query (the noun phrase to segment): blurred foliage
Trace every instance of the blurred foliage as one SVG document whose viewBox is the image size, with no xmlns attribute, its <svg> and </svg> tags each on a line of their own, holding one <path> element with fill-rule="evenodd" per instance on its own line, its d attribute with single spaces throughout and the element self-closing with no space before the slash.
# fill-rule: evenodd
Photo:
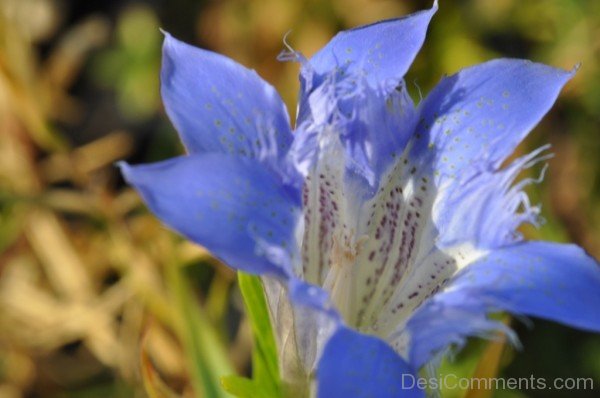
<svg viewBox="0 0 600 398">
<path fill-rule="evenodd" d="M 251 355 L 256 321 L 243 316 L 242 298 L 235 285 L 235 274 L 199 248 L 174 236 L 145 211 L 136 194 L 124 185 L 112 163 L 123 158 L 138 162 L 170 157 L 180 152 L 175 132 L 168 126 L 158 95 L 161 36 L 159 26 L 185 40 L 225 54 L 254 69 L 278 88 L 293 115 L 298 87 L 298 64 L 276 62 L 286 31 L 290 45 L 310 56 L 339 30 L 429 7 L 431 1 L 387 0 L 206 0 L 146 1 L 0 0 L 0 397 L 121 397 L 222 396 L 220 376 L 234 374 L 249 376 L 252 365 L 259 372 L 256 355 Z M 542 202 L 547 223 L 539 230 L 524 229 L 528 237 L 577 242 L 599 259 L 600 253 L 600 3 L 596 0 L 443 0 L 426 43 L 407 78 L 415 99 L 430 89 L 442 75 L 494 57 L 522 57 L 566 68 L 582 64 L 555 107 L 518 152 L 527 151 L 549 141 L 555 154 L 544 182 L 530 190 L 532 200 Z M 503 375 L 517 377 L 593 377 L 600 387 L 600 340 L 597 336 L 536 320 L 534 329 L 514 320 L 525 347 L 523 352 L 475 341 L 441 370 L 466 375 L 494 372 L 497 363 Z M 565 391 L 532 391 L 495 393 L 500 397 L 567 397 Z M 597 391 L 570 391 L 568 397 L 597 397 Z M 466 396 L 464 391 L 446 391 L 448 397 Z"/>
<path fill-rule="evenodd" d="M 222 377 L 222 384 L 225 390 L 239 398 L 260 398 L 264 397 L 275 398 L 282 398 L 283 395 L 277 355 L 278 351 L 272 325 L 271 326 L 269 311 L 262 283 L 259 277 L 238 272 L 238 284 L 246 305 L 247 315 L 252 327 L 254 339 L 254 349 L 252 355 L 252 379 L 233 375 Z"/>
<path fill-rule="evenodd" d="M 118 104 L 120 109 L 126 117 L 143 120 L 155 113 L 160 103 L 158 86 L 156 83 L 160 65 L 160 47 L 162 40 L 162 36 L 157 27 L 159 23 L 156 15 L 150 7 L 139 5 L 126 7 L 118 16 L 115 29 L 115 44 L 101 52 L 91 64 L 92 75 L 101 85 L 115 90 L 118 97 Z"/>
</svg>

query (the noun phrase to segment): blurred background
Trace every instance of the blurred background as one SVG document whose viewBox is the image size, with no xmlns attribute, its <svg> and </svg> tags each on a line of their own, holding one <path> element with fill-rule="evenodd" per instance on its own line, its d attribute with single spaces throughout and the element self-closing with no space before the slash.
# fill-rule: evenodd
<svg viewBox="0 0 600 398">
<path fill-rule="evenodd" d="M 0 398 L 43 397 L 128 397 L 217 396 L 219 375 L 250 372 L 251 332 L 235 282 L 235 274 L 200 249 L 168 232 L 146 210 L 135 193 L 125 185 L 112 163 L 123 158 L 135 163 L 159 160 L 183 153 L 176 134 L 167 120 L 158 93 L 162 28 L 183 40 L 225 54 L 254 69 L 279 90 L 293 115 L 298 87 L 296 64 L 276 62 L 284 34 L 290 30 L 289 43 L 309 57 L 339 30 L 431 7 L 431 1 L 393 0 L 154 0 L 150 1 L 100 0 L 0 0 Z M 523 153 L 550 141 L 555 156 L 543 183 L 530 189 L 533 202 L 541 202 L 546 223 L 540 230 L 526 229 L 527 237 L 576 242 L 600 259 L 600 3 L 596 0 L 444 0 L 432 24 L 428 39 L 406 80 L 416 98 L 427 91 L 445 74 L 494 57 L 521 57 L 569 69 L 581 61 L 582 67 L 562 93 L 555 107 L 517 152 Z M 441 370 L 466 375 L 485 374 L 494 363 L 506 377 L 592 377 L 600 389 L 600 337 L 534 319 L 532 323 L 513 321 L 525 347 L 520 352 L 502 345 L 474 342 Z M 599 391 L 531 391 L 496 391 L 496 397 L 596 397 Z M 444 392 L 451 397 L 492 395 L 455 390 Z"/>
</svg>

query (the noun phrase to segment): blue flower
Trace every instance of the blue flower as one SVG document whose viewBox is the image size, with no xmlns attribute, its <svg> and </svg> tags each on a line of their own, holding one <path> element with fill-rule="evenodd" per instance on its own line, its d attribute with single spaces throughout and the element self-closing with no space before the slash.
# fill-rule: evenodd
<svg viewBox="0 0 600 398">
<path fill-rule="evenodd" d="M 501 59 L 471 67 L 443 79 L 425 99 L 414 105 L 402 79 L 422 44 L 430 20 L 438 7 L 341 33 L 309 60 L 290 49 L 283 58 L 301 62 L 301 89 L 296 127 L 293 132 L 284 105 L 274 89 L 251 71 L 222 56 L 186 45 L 166 34 L 163 53 L 162 93 L 166 109 L 189 153 L 185 156 L 154 164 L 137 166 L 121 165 L 126 179 L 137 188 L 152 211 L 170 227 L 205 247 L 231 267 L 262 276 L 280 346 L 283 380 L 301 391 L 317 391 L 318 397 L 421 396 L 424 391 L 402 385 L 402 375 L 413 374 L 450 346 L 461 347 L 468 336 L 488 336 L 499 330 L 512 332 L 487 315 L 499 311 L 545 318 L 590 331 L 600 331 L 600 267 L 577 246 L 542 242 L 525 242 L 516 230 L 522 223 L 537 223 L 539 208 L 531 205 L 522 189 L 533 180 L 514 181 L 521 171 L 546 158 L 543 147 L 502 167 L 508 156 L 550 108 L 561 89 L 575 73 L 523 60 Z"/>
</svg>

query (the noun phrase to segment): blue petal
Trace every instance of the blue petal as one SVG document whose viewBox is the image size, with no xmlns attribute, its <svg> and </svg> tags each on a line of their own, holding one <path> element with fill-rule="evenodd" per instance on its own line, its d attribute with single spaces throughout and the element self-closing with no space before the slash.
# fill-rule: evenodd
<svg viewBox="0 0 600 398">
<path fill-rule="evenodd" d="M 341 326 L 338 331 L 331 337 L 325 348 L 317 370 L 318 398 L 375 397 L 380 398 L 409 397 L 424 397 L 424 392 L 416 387 L 416 376 L 414 370 L 383 341 L 375 337 L 361 334 Z"/>
<path fill-rule="evenodd" d="M 345 85 L 363 81 L 373 88 L 382 89 L 386 95 L 393 91 L 400 83 L 421 47 L 424 41 L 428 25 L 437 8 L 437 0 L 431 9 L 419 12 L 400 18 L 383 21 L 338 33 L 328 44 L 307 61 L 302 58 L 302 64 L 300 76 L 301 88 L 297 121 L 298 126 L 316 115 L 311 114 L 320 98 L 328 101 L 326 94 L 316 92 L 323 84 L 338 85 Z"/>
<path fill-rule="evenodd" d="M 417 120 L 414 105 L 405 88 L 403 84 L 389 94 L 376 90 L 365 88 L 359 97 L 353 98 L 347 106 L 351 109 L 354 116 L 346 125 L 342 134 L 342 141 L 346 147 L 347 156 L 352 160 L 352 165 L 358 173 L 364 176 L 371 186 L 377 189 L 381 177 L 403 152 L 414 130 Z"/>
<path fill-rule="evenodd" d="M 399 84 L 392 92 L 388 93 L 384 90 L 369 87 L 364 81 L 356 83 L 352 94 L 340 93 L 340 86 L 336 87 L 336 83 L 326 82 L 311 94 L 309 100 L 310 113 L 296 130 L 295 139 L 290 151 L 293 160 L 298 170 L 306 175 L 310 167 L 316 161 L 318 153 L 321 149 L 325 130 L 335 131 L 345 148 L 345 163 L 351 174 L 356 174 L 368 183 L 371 188 L 376 188 L 381 177 L 403 152 L 408 141 L 412 137 L 417 120 L 415 107 L 403 84 Z"/>
<path fill-rule="evenodd" d="M 287 112 L 283 103 L 276 91 L 253 71 L 248 69 L 221 55 L 190 46 L 175 39 L 166 33 L 163 48 L 163 62 L 161 74 L 161 90 L 167 113 L 180 134 L 183 141 L 190 153 L 209 152 L 220 152 L 256 158 L 270 162 L 278 162 L 286 153 L 292 140 Z"/>
<path fill-rule="evenodd" d="M 431 9 L 415 13 L 401 18 L 384 21 L 338 33 L 327 45 L 313 56 L 305 66 L 312 69 L 315 80 L 312 84 L 312 88 L 317 86 L 323 81 L 323 76 L 337 70 L 343 71 L 343 75 L 353 75 L 365 77 L 369 84 L 375 87 L 385 85 L 392 89 L 400 82 L 424 42 L 426 31 L 430 21 L 437 8 L 437 1 Z"/>
<path fill-rule="evenodd" d="M 434 216 L 434 222 L 440 234 L 436 243 L 441 247 L 450 247 L 471 241 L 477 248 L 497 248 L 520 241 L 522 237 L 518 230 L 519 226 L 525 222 L 538 227 L 540 208 L 531 204 L 524 188 L 533 183 L 540 183 L 544 173 L 537 179 L 529 178 L 514 182 L 522 171 L 549 157 L 540 154 L 548 147 L 542 147 L 537 150 L 512 162 L 506 167 L 500 170 L 485 170 L 461 183 L 450 184 L 438 194 L 437 210 Z"/>
<path fill-rule="evenodd" d="M 600 312 L 597 307 L 600 302 L 600 266 L 578 246 L 545 242 L 527 242 L 490 253 L 487 257 L 467 268 L 453 283 L 454 288 L 478 286 L 486 289 L 487 295 L 495 300 L 501 309 L 516 313 L 535 316 L 555 321 L 586 330 L 600 332 Z"/>
<path fill-rule="evenodd" d="M 390 339 L 395 348 L 402 352 L 408 352 L 409 363 L 417 369 L 422 367 L 451 346 L 455 349 L 463 348 L 467 337 L 493 338 L 498 331 L 502 331 L 515 341 L 512 331 L 503 323 L 488 318 L 489 304 L 484 301 L 480 291 L 474 290 L 461 290 L 438 294 L 417 309 L 408 322 L 404 330 Z"/>
<path fill-rule="evenodd" d="M 574 73 L 523 60 L 500 59 L 465 69 L 456 74 L 441 81 L 420 106 L 420 121 L 416 131 L 416 143 L 412 153 L 413 157 L 425 163 L 433 163 L 437 174 L 441 176 L 460 176 L 465 179 L 482 169 L 490 168 L 497 169 L 508 156 L 551 107 L 564 84 L 572 77 Z"/>
<path fill-rule="evenodd" d="M 287 251 L 286 255 L 293 256 L 295 247 L 294 230 L 299 214 L 299 196 L 297 192 L 282 185 L 277 176 L 263 166 L 249 159 L 235 158 L 220 154 L 207 154 L 176 158 L 148 165 L 132 166 L 122 163 L 121 168 L 126 180 L 138 190 L 150 209 L 166 224 L 191 240 L 204 246 L 230 266 L 252 273 L 270 273 L 283 276 L 290 272 L 288 261 L 280 255 L 283 247 Z"/>
<path fill-rule="evenodd" d="M 410 335 L 410 359 L 413 366 L 420 366 L 427 362 L 432 354 L 452 343 L 461 343 L 466 336 L 481 334 L 502 326 L 485 318 L 485 314 L 502 310 L 517 314 L 528 315 L 555 321 L 574 327 L 600 333 L 600 312 L 597 307 L 600 302 L 600 266 L 578 246 L 541 242 L 527 242 L 497 250 L 461 271 L 448 286 L 445 292 L 436 295 L 419 309 L 408 322 L 407 330 Z"/>
<path fill-rule="evenodd" d="M 332 319 L 338 320 L 340 319 L 339 315 L 333 306 L 330 300 L 329 294 L 324 290 L 318 286 L 307 283 L 300 279 L 292 278 L 288 284 L 290 298 L 294 303 L 331 315 Z"/>
</svg>

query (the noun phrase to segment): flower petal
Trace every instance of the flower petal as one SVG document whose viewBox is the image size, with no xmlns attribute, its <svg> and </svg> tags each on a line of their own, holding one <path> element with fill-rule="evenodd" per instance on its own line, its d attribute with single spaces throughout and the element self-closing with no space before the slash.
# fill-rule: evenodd
<svg viewBox="0 0 600 398">
<path fill-rule="evenodd" d="M 299 214 L 299 197 L 295 190 L 283 186 L 277 176 L 261 165 L 249 159 L 234 158 L 220 153 L 180 157 L 157 163 L 132 167 L 124 163 L 120 165 L 125 179 L 138 190 L 150 209 L 166 224 L 191 240 L 204 246 L 232 267 L 252 273 L 270 273 L 283 276 L 291 271 L 281 253 L 283 247 L 289 257 L 294 255 L 294 230 Z"/>
<path fill-rule="evenodd" d="M 417 120 L 415 107 L 403 83 L 388 95 L 380 90 L 375 90 L 365 87 L 362 91 L 360 96 L 351 100 L 350 106 L 355 117 L 348 124 L 342 137 L 348 155 L 353 161 L 353 166 L 369 183 L 376 190 L 379 184 L 379 180 L 400 157 L 413 133 Z"/>
<path fill-rule="evenodd" d="M 356 177 L 373 193 L 376 189 L 382 176 L 404 151 L 407 143 L 412 136 L 418 120 L 415 107 L 402 82 L 392 92 L 388 93 L 381 89 L 374 89 L 363 83 L 350 94 L 338 93 L 334 83 L 326 82 L 311 94 L 309 103 L 310 113 L 297 128 L 294 141 L 290 150 L 291 159 L 301 174 L 307 175 L 311 166 L 317 162 L 326 130 L 333 130 L 345 148 L 344 158 L 347 170 L 350 174 Z"/>
<path fill-rule="evenodd" d="M 421 306 L 409 319 L 405 327 L 388 339 L 391 346 L 399 353 L 408 358 L 409 363 L 417 369 L 422 367 L 438 355 L 443 353 L 452 345 L 455 350 L 463 347 L 468 337 L 494 338 L 495 334 L 500 331 L 505 333 L 514 341 L 515 339 L 510 329 L 504 323 L 488 318 L 488 303 L 484 302 L 479 291 L 462 290 L 438 294 Z"/>
<path fill-rule="evenodd" d="M 301 59 L 302 64 L 300 77 L 301 85 L 297 123 L 298 129 L 292 149 L 292 157 L 299 171 L 304 174 L 314 160 L 318 151 L 320 134 L 326 125 L 333 125 L 344 138 L 344 143 L 353 162 L 354 172 L 372 186 L 376 185 L 379 176 L 391 162 L 390 156 L 401 152 L 409 137 L 415 122 L 413 104 L 402 83 L 403 77 L 423 43 L 429 22 L 437 9 L 437 0 L 431 9 L 415 13 L 402 18 L 384 21 L 338 33 L 327 45 L 306 62 L 300 55 L 293 59 Z"/>
<path fill-rule="evenodd" d="M 163 48 L 163 62 L 161 74 L 161 90 L 167 113 L 180 134 L 182 140 L 190 153 L 207 152 L 219 152 L 251 157 L 269 161 L 280 160 L 286 153 L 292 140 L 287 111 L 277 92 L 254 72 L 221 55 L 194 47 L 179 41 L 166 32 Z"/>
<path fill-rule="evenodd" d="M 331 337 L 325 348 L 317 370 L 318 398 L 375 397 L 382 398 L 391 397 L 424 397 L 424 392 L 416 387 L 415 382 L 416 378 L 414 370 L 383 341 L 374 337 L 361 334 L 341 326 L 336 333 Z"/>
<path fill-rule="evenodd" d="M 338 136 L 332 131 L 323 131 L 315 162 L 308 171 L 303 188 L 303 211 L 304 215 L 302 245 L 302 269 L 297 272 L 305 281 L 322 286 L 333 262 L 335 242 L 348 234 L 348 229 L 352 227 L 351 219 L 353 212 L 346 200 L 344 188 L 344 169 L 346 158 Z"/>
<path fill-rule="evenodd" d="M 322 82 L 323 76 L 338 70 L 345 75 L 355 75 L 365 77 L 369 84 L 375 87 L 386 85 L 391 90 L 400 82 L 424 42 L 427 27 L 433 15 L 437 10 L 437 1 L 431 9 L 419 12 L 400 18 L 379 22 L 338 33 L 327 45 L 314 55 L 304 67 L 312 68 L 315 80 L 309 90 Z"/>
<path fill-rule="evenodd" d="M 329 111 L 314 110 L 321 108 L 328 109 L 336 105 L 330 101 L 331 88 L 335 91 L 352 91 L 354 86 L 364 84 L 383 91 L 384 96 L 392 92 L 401 82 L 406 72 L 423 44 L 429 22 L 437 10 L 437 0 L 432 8 L 403 17 L 379 22 L 338 33 L 328 44 L 307 61 L 299 55 L 294 59 L 300 59 L 302 64 L 300 76 L 301 88 L 296 126 L 300 126 L 312 119 L 319 125 L 324 117 L 331 116 Z"/>
<path fill-rule="evenodd" d="M 596 332 L 600 332 L 600 312 L 596 306 L 600 301 L 600 266 L 578 246 L 543 242 L 527 242 L 494 251 L 461 271 L 451 282 L 444 292 L 436 295 L 417 310 L 408 322 L 406 329 L 410 340 L 410 363 L 417 368 L 427 362 L 432 354 L 452 343 L 461 343 L 467 335 L 478 335 L 502 326 L 485 318 L 486 313 L 503 310 L 513 313 L 539 317 L 563 323 L 573 327 Z"/>
<path fill-rule="evenodd" d="M 523 60 L 499 59 L 466 69 L 441 81 L 420 106 L 420 121 L 416 131 L 415 144 L 412 152 L 413 158 L 420 158 L 423 163 L 433 163 L 436 175 L 453 177 L 460 176 L 465 180 L 482 169 L 499 168 L 501 164 L 551 107 L 564 84 L 573 76 L 574 71 L 566 71 Z"/>
<path fill-rule="evenodd" d="M 539 317 L 567 324 L 571 326 L 592 331 L 600 331 L 600 313 L 597 306 L 600 301 L 600 266 L 579 247 L 572 245 L 532 241 L 493 252 L 479 262 L 468 267 L 458 277 L 452 286 L 457 289 L 466 287 L 479 286 L 486 289 L 488 295 L 494 299 L 503 310 Z"/>
<path fill-rule="evenodd" d="M 449 185 L 439 194 L 436 206 L 434 219 L 439 235 L 437 242 L 438 247 L 452 247 L 468 241 L 478 248 L 492 249 L 514 243 L 522 239 L 522 235 L 518 231 L 519 226 L 525 222 L 538 227 L 540 208 L 531 204 L 524 188 L 533 183 L 540 183 L 544 173 L 537 179 L 527 178 L 514 183 L 522 171 L 549 157 L 540 154 L 548 147 L 542 147 L 529 154 L 516 159 L 500 170 L 485 170 L 463 182 Z"/>
</svg>

